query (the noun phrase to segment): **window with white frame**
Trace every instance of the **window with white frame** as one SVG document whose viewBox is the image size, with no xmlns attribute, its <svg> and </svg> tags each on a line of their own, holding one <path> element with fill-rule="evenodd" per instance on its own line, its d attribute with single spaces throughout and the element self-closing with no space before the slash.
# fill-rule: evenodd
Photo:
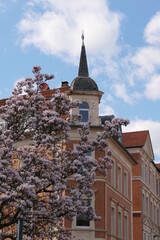
<svg viewBox="0 0 160 240">
<path fill-rule="evenodd" d="M 118 166 L 117 172 L 118 170 L 117 176 L 118 174 L 117 179 L 118 177 L 117 181 L 117 185 L 118 191 L 122 192 L 122 170 L 120 166 Z"/>
<path fill-rule="evenodd" d="M 126 172 L 124 172 L 124 194 L 127 198 L 128 196 L 128 173 Z"/>
<path fill-rule="evenodd" d="M 146 240 L 146 232 L 144 230 L 143 235 L 143 240 Z"/>
<path fill-rule="evenodd" d="M 156 204 L 154 202 L 154 221 L 156 224 Z"/>
<path fill-rule="evenodd" d="M 149 176 L 148 171 L 148 164 L 145 164 L 145 180 L 148 185 L 149 180 L 148 179 L 148 174 Z"/>
<path fill-rule="evenodd" d="M 159 221 L 160 216 L 159 215 L 159 206 L 157 206 L 157 223 L 158 227 L 160 222 Z"/>
<path fill-rule="evenodd" d="M 153 190 L 155 193 L 156 189 L 156 178 L 154 173 L 153 178 Z"/>
<path fill-rule="evenodd" d="M 82 102 L 79 107 L 79 113 L 81 116 L 81 121 L 79 122 L 84 123 L 88 122 L 89 118 L 89 106 L 87 102 Z"/>
<path fill-rule="evenodd" d="M 77 215 L 76 220 L 76 226 L 83 227 L 89 227 L 90 225 L 90 219 L 87 213 L 88 212 L 83 212 L 85 213 L 81 213 Z M 90 206 L 91 204 L 91 200 L 89 199 L 83 199 L 82 202 L 82 206 L 84 206 L 84 208 Z"/>
<path fill-rule="evenodd" d="M 92 152 L 90 151 L 89 151 L 85 154 L 89 157 L 93 156 L 92 155 Z"/>
<path fill-rule="evenodd" d="M 145 213 L 145 208 L 146 210 L 145 203 L 145 193 L 143 191 L 142 196 L 142 209 L 144 215 Z"/>
<path fill-rule="evenodd" d="M 87 151 L 86 156 L 95 158 L 95 151 L 89 151 L 91 150 Z M 79 146 L 79 144 L 74 144 L 73 146 L 74 150 L 78 150 Z"/>
<path fill-rule="evenodd" d="M 157 177 L 156 180 L 156 194 L 159 195 L 159 182 Z"/>
<path fill-rule="evenodd" d="M 120 210 L 118 210 L 118 238 L 121 239 L 122 239 L 122 211 Z"/>
<path fill-rule="evenodd" d="M 115 186 L 115 164 L 114 160 L 112 160 L 112 164 L 111 173 L 111 184 L 114 188 Z"/>
<path fill-rule="evenodd" d="M 153 222 L 153 200 L 151 198 L 151 202 L 150 206 L 152 207 L 150 207 L 151 215 L 151 219 Z"/>
<path fill-rule="evenodd" d="M 146 215 L 149 216 L 149 198 L 147 194 L 146 199 Z"/>
<path fill-rule="evenodd" d="M 149 233 L 144 230 L 143 233 L 143 240 L 149 240 L 150 238 L 149 237 Z"/>
<path fill-rule="evenodd" d="M 141 175 L 144 180 L 145 178 L 145 166 L 143 158 L 141 161 Z"/>
<path fill-rule="evenodd" d="M 128 234 L 129 236 L 128 231 L 128 215 L 126 212 L 124 215 L 124 240 L 128 240 L 129 238 L 129 237 Z"/>
<path fill-rule="evenodd" d="M 150 184 L 151 190 L 153 187 L 153 179 L 152 170 L 150 170 Z"/>
<path fill-rule="evenodd" d="M 113 204 L 111 204 L 111 235 L 115 236 L 116 234 L 116 212 L 115 208 Z"/>
</svg>

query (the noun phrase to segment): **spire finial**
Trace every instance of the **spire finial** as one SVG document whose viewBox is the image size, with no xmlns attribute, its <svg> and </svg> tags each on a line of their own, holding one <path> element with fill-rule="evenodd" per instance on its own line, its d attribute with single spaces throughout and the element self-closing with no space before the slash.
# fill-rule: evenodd
<svg viewBox="0 0 160 240">
<path fill-rule="evenodd" d="M 82 41 L 82 46 L 84 46 L 84 31 L 82 31 L 82 37 L 81 35 Z"/>
</svg>

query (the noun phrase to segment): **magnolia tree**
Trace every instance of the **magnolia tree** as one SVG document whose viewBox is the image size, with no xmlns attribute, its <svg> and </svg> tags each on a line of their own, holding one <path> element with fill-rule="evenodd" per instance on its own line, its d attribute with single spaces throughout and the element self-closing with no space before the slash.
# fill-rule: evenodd
<svg viewBox="0 0 160 240">
<path fill-rule="evenodd" d="M 64 230 L 63 221 L 65 217 L 71 219 L 79 213 L 87 213 L 91 219 L 99 219 L 91 206 L 82 207 L 82 200 L 84 196 L 91 198 L 93 194 L 92 189 L 96 176 L 97 171 L 106 176 L 108 167 L 111 167 L 111 154 L 107 144 L 107 137 L 118 137 L 118 128 L 123 124 L 127 124 L 127 122 L 120 119 L 115 119 L 111 122 L 105 122 L 101 132 L 96 135 L 94 140 L 89 140 L 89 123 L 79 128 L 79 143 L 76 150 L 70 149 L 67 144 L 70 140 L 70 130 L 73 123 L 70 119 L 76 119 L 75 116 L 71 118 L 70 113 L 72 108 L 78 107 L 79 102 L 72 102 L 68 99 L 62 93 L 58 91 L 54 93 L 51 99 L 46 99 L 41 92 L 41 87 L 45 81 L 53 78 L 53 75 L 41 74 L 40 67 L 33 67 L 34 79 L 28 78 L 21 82 L 18 82 L 11 96 L 1 108 L 1 118 L 5 121 L 6 125 L 5 130 L 0 132 L 0 229 L 1 239 L 9 238 L 16 239 L 16 227 L 19 218 L 23 218 L 23 233 L 26 239 L 62 239 L 70 239 L 70 234 Z M 97 149 L 101 151 L 108 149 L 108 153 L 104 157 L 97 160 L 87 156 L 88 151 L 96 151 Z M 18 164 L 14 163 L 16 158 Z"/>
</svg>

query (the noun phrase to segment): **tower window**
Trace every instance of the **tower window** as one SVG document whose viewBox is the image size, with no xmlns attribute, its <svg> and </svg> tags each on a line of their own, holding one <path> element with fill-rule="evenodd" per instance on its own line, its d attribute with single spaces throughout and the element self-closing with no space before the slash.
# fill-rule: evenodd
<svg viewBox="0 0 160 240">
<path fill-rule="evenodd" d="M 82 102 L 82 103 L 79 108 L 79 113 L 81 116 L 81 123 L 84 123 L 88 121 L 89 119 L 89 106 L 87 102 Z"/>
</svg>

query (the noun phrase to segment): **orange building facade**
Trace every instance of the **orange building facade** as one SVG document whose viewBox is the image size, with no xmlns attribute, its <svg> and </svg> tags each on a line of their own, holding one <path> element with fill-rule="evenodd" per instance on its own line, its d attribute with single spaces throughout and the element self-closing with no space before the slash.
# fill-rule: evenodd
<svg viewBox="0 0 160 240">
<path fill-rule="evenodd" d="M 99 240 L 153 240 L 155 235 L 159 235 L 159 227 L 160 221 L 159 217 L 160 209 L 160 170 L 159 165 L 154 163 L 154 156 L 151 141 L 148 130 L 139 132 L 123 133 L 121 139 L 108 139 L 109 148 L 112 152 L 112 169 L 108 170 L 107 177 L 97 175 L 95 184 L 93 185 L 94 195 L 92 199 L 84 199 L 84 203 L 94 206 L 97 216 L 101 217 L 99 221 L 90 221 L 85 215 L 75 217 L 72 222 L 65 220 L 64 224 L 67 229 L 71 230 L 72 239 Z M 94 138 L 97 132 L 102 131 L 102 125 L 105 120 L 111 120 L 114 116 L 99 116 L 99 106 L 103 92 L 100 91 L 95 81 L 89 77 L 86 54 L 85 47 L 83 41 L 81 53 L 78 75 L 72 82 L 70 87 L 67 82 L 62 82 L 60 90 L 71 100 L 80 100 L 81 102 L 79 109 L 73 109 L 71 114 L 82 114 L 81 122 L 77 125 L 72 125 L 71 127 L 69 147 L 75 149 L 78 143 L 79 137 L 77 133 L 77 128 L 89 120 L 91 122 L 90 135 L 90 139 Z M 41 93 L 49 99 L 55 90 L 48 89 Z M 97 159 L 101 156 L 104 156 L 105 152 L 97 151 L 90 154 Z M 5 100 L 1 100 L 1 104 L 5 104 Z"/>
<path fill-rule="evenodd" d="M 119 140 L 111 138 L 108 141 L 109 147 L 112 152 L 112 169 L 108 171 L 108 177 L 98 176 L 96 177 L 96 181 L 93 188 L 94 192 L 93 199 L 90 200 L 95 209 L 97 215 L 102 218 L 98 221 L 85 221 L 86 216 L 81 216 L 81 223 L 77 217 L 71 222 L 66 221 L 66 228 L 70 229 L 72 233 L 72 239 L 101 240 L 105 239 L 112 240 L 121 239 L 128 240 L 133 240 L 133 220 L 132 209 L 133 205 L 132 194 L 132 167 L 138 163 L 136 161 L 132 156 L 124 147 Z M 90 139 L 95 137 L 97 132 L 102 131 L 102 125 L 105 120 L 111 120 L 114 116 L 99 116 L 99 106 L 103 92 L 100 91 L 95 81 L 89 77 L 85 48 L 84 43 L 82 44 L 78 76 L 72 82 L 70 88 L 66 93 L 66 96 L 71 100 L 80 100 L 81 104 L 79 109 L 75 109 L 70 114 L 81 114 L 82 118 L 79 124 L 81 125 L 89 120 L 91 122 Z M 70 139 L 72 148 L 75 148 L 79 137 L 77 133 L 77 125 L 72 125 L 71 128 Z M 93 152 L 92 156 L 98 159 L 106 153 L 98 151 L 100 152 Z"/>
<path fill-rule="evenodd" d="M 137 161 L 137 165 L 133 166 L 132 175 L 133 212 L 133 239 L 141 239 L 146 240 L 157 239 L 160 232 L 160 171 L 159 164 L 154 164 L 154 156 L 150 136 L 148 131 L 141 131 L 137 132 L 123 133 L 123 144 Z"/>
</svg>

